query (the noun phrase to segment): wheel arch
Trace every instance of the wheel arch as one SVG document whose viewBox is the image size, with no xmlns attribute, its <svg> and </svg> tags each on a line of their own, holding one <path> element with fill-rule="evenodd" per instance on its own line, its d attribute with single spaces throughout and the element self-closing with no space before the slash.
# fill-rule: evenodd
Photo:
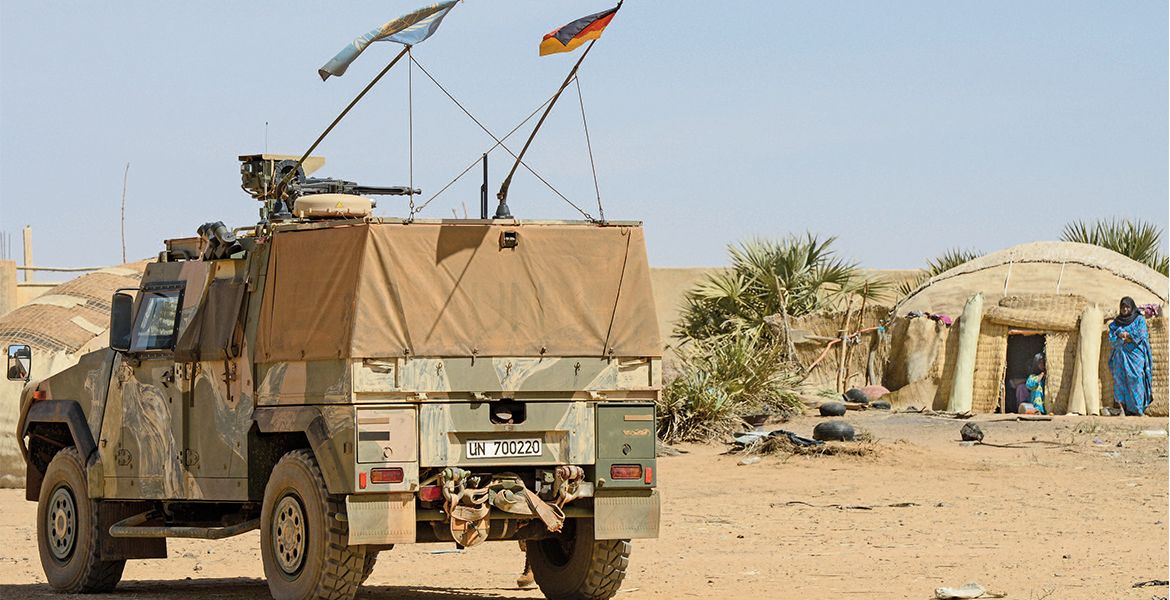
<svg viewBox="0 0 1170 600">
<path fill-rule="evenodd" d="M 355 433 L 352 412 L 348 407 L 284 406 L 258 407 L 254 412 L 254 419 L 259 440 L 270 440 L 279 445 L 288 444 L 292 441 L 303 440 L 301 447 L 309 449 L 317 462 L 330 494 L 346 494 L 354 492 L 354 445 Z M 285 450 L 296 449 L 290 445 Z M 287 434 L 276 437 L 272 434 Z"/>
<path fill-rule="evenodd" d="M 30 406 L 20 426 L 20 438 L 29 437 L 26 460 L 26 500 L 34 501 L 38 499 L 44 475 L 49 463 L 60 450 L 71 446 L 76 448 L 83 465 L 88 463 L 96 451 L 96 444 L 80 404 L 73 400 L 54 399 L 37 401 Z"/>
</svg>

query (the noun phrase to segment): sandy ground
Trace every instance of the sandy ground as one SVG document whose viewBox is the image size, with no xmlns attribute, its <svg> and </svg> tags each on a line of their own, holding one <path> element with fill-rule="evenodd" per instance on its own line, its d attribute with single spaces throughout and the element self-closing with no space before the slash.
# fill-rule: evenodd
<svg viewBox="0 0 1170 600">
<path fill-rule="evenodd" d="M 1059 417 L 1053 422 L 996 422 L 993 415 L 977 418 L 990 442 L 1004 444 L 1036 440 L 1060 441 L 1064 446 L 1033 444 L 1025 450 L 958 444 L 959 422 L 918 415 L 849 414 L 848 420 L 875 436 L 876 453 L 866 457 L 766 457 L 758 464 L 740 466 L 718 446 L 684 446 L 687 455 L 659 459 L 664 508 L 661 539 L 635 542 L 630 569 L 618 600 L 645 598 L 932 598 L 935 587 L 973 581 L 1017 599 L 1146 599 L 1166 597 L 1166 586 L 1132 589 L 1134 582 L 1168 578 L 1168 481 L 1167 438 L 1141 435 L 1142 430 L 1166 430 L 1166 419 Z M 459 554 L 431 552 L 453 548 L 449 543 L 407 546 L 385 553 L 358 598 L 407 600 L 540 597 L 539 592 L 515 590 L 513 581 L 523 561 L 515 543 L 490 543 Z M 257 532 L 218 542 L 173 540 L 167 561 L 131 561 L 117 593 L 88 598 L 257 600 L 266 597 Z M 41 572 L 34 539 L 35 506 L 16 490 L 0 491 L 0 598 L 52 598 Z M 807 436 L 817 420 L 806 416 L 780 426 Z"/>
</svg>

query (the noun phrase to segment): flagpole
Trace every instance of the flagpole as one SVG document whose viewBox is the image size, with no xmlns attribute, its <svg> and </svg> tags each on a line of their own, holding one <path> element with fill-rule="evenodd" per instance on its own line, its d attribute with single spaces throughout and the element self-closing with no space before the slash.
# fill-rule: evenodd
<svg viewBox="0 0 1170 600">
<path fill-rule="evenodd" d="M 509 173 L 503 182 L 497 196 L 499 203 L 494 218 L 507 219 L 512 218 L 507 206 L 506 201 L 509 186 L 513 176 L 521 162 L 523 157 L 543 123 L 551 111 L 558 98 L 574 77 L 580 65 L 596 42 L 596 40 L 592 40 L 572 69 L 550 102 L 519 153 Z"/>
<path fill-rule="evenodd" d="M 365 87 L 345 108 L 321 134 L 297 162 L 295 167 L 287 174 L 275 188 L 278 198 L 280 193 L 299 169 L 303 163 L 333 129 L 348 113 L 380 80 L 385 74 L 391 70 L 402 57 L 408 53 L 411 48 L 411 45 L 404 45 L 402 51 L 392 59 L 389 64 L 370 81 Z"/>
</svg>

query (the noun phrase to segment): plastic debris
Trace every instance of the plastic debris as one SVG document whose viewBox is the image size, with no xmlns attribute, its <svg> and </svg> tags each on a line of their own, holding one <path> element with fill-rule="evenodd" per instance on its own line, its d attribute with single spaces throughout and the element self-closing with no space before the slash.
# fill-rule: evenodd
<svg viewBox="0 0 1170 600">
<path fill-rule="evenodd" d="M 985 598 L 1004 598 L 1006 594 L 993 592 L 989 591 L 977 583 L 971 582 L 957 588 L 940 587 L 935 589 L 935 596 L 936 600 L 963 600 Z"/>
<path fill-rule="evenodd" d="M 774 430 L 770 432 L 750 432 L 734 435 L 734 444 L 743 448 L 762 441 L 767 438 L 779 437 L 783 436 L 788 438 L 794 445 L 803 447 L 810 446 L 818 446 L 824 443 L 813 439 L 802 437 L 792 432 L 784 430 Z"/>
</svg>

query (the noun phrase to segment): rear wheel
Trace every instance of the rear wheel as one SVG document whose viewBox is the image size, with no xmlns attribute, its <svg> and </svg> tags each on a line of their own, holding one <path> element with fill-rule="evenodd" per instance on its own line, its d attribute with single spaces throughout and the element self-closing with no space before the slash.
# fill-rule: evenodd
<svg viewBox="0 0 1170 600">
<path fill-rule="evenodd" d="M 344 499 L 329 495 L 318 465 L 309 450 L 297 450 L 284 455 L 273 470 L 266 488 L 261 514 L 261 549 L 264 571 L 274 600 L 349 600 L 353 598 L 362 580 L 367 554 L 364 546 L 349 546 L 347 525 L 335 516 L 344 513 Z"/>
<path fill-rule="evenodd" d="M 113 590 L 122 577 L 125 560 L 104 561 L 99 559 L 100 537 L 97 503 L 89 498 L 84 466 L 76 449 L 71 447 L 60 451 L 49 464 L 41 487 L 38 505 L 37 529 L 40 560 L 49 584 L 56 591 L 68 593 L 83 593 L 106 592 Z"/>
<path fill-rule="evenodd" d="M 527 542 L 527 556 L 536 582 L 545 596 L 551 600 L 605 600 L 613 597 L 617 592 L 625 576 L 632 544 L 627 540 L 595 540 L 592 519 L 574 519 L 566 521 L 563 532 L 555 537 L 543 540 Z"/>
<path fill-rule="evenodd" d="M 367 549 L 364 562 L 361 579 L 361 583 L 365 583 L 372 573 L 376 564 L 379 551 Z"/>
</svg>

